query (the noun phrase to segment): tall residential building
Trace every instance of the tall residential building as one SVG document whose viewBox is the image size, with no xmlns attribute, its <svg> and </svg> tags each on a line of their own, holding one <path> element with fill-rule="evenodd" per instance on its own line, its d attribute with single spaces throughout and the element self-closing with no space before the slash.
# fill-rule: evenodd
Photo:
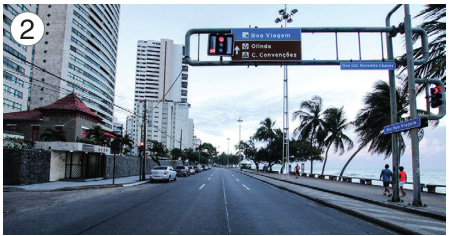
<svg viewBox="0 0 449 236">
<path fill-rule="evenodd" d="M 136 78 L 134 112 L 137 116 L 133 119 L 134 123 L 134 131 L 133 136 L 135 144 L 143 140 L 144 120 L 145 115 L 147 123 L 146 130 L 146 140 L 155 140 L 164 144 L 168 149 L 179 148 L 189 148 L 192 146 L 193 132 L 193 120 L 189 119 L 189 112 L 190 104 L 187 103 L 188 73 L 188 69 L 187 65 L 183 63 L 184 46 L 175 44 L 172 40 L 164 39 L 160 41 L 148 40 L 139 40 L 137 50 Z"/>
<path fill-rule="evenodd" d="M 117 52 L 120 6 L 115 4 L 40 4 L 38 14 L 45 24 L 45 32 L 43 38 L 35 45 L 34 64 L 42 69 L 34 69 L 31 90 L 31 109 L 50 104 L 74 91 L 79 98 L 93 111 L 104 120 L 99 123 L 107 130 L 112 131 L 113 127 L 114 95 L 115 89 Z"/>
<path fill-rule="evenodd" d="M 137 47 L 137 56 L 135 94 L 135 101 L 148 100 L 158 101 L 163 99 L 178 102 L 187 103 L 188 72 L 188 68 L 186 64 L 183 64 L 184 46 L 180 45 L 174 44 L 173 40 L 161 39 L 161 41 L 145 40 L 139 40 Z"/>
<path fill-rule="evenodd" d="M 26 12 L 37 13 L 38 9 L 38 5 L 34 4 L 3 4 L 3 84 L 3 113 L 8 113 L 12 112 L 25 111 L 29 110 L 30 86 L 33 75 L 33 71 L 29 63 L 24 62 L 26 61 L 32 63 L 34 46 L 24 46 L 17 43 L 12 36 L 10 28 L 13 19 L 21 13 Z"/>
</svg>

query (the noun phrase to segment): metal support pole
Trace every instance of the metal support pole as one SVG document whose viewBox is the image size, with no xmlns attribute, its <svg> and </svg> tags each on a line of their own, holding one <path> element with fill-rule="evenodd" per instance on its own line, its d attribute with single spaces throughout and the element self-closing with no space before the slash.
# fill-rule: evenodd
<svg viewBox="0 0 449 236">
<path fill-rule="evenodd" d="M 393 188 L 393 196 L 391 200 L 393 202 L 400 202 L 399 191 L 399 181 L 398 168 L 400 164 L 400 152 L 398 142 L 398 138 L 397 133 L 392 133 L 392 154 L 393 182 L 392 181 Z M 389 75 L 390 95 L 390 108 L 391 124 L 398 123 L 397 110 L 395 79 L 395 70 L 388 70 Z M 387 48 L 387 56 L 389 60 L 394 58 L 392 42 L 392 38 L 390 34 L 391 33 L 387 33 L 387 42 L 386 40 Z M 386 27 L 390 27 L 390 18 L 393 13 L 402 5 L 398 4 L 387 16 L 386 21 Z"/>
<path fill-rule="evenodd" d="M 405 16 L 404 20 L 406 43 L 407 62 L 408 82 L 409 91 L 410 111 L 410 118 L 412 119 L 417 118 L 416 98 L 414 70 L 413 45 L 412 38 L 411 19 L 409 3 L 404 5 Z M 413 177 L 413 206 L 422 206 L 420 187 L 420 172 L 419 155 L 419 151 L 418 128 L 410 129 L 410 134 L 412 142 L 412 155 Z"/>
<path fill-rule="evenodd" d="M 146 136 L 146 125 L 147 127 L 146 118 L 146 108 L 147 104 L 145 99 L 144 102 L 144 121 L 143 119 L 144 127 L 144 144 L 143 157 L 142 164 L 143 162 L 142 175 L 142 180 L 146 180 L 145 175 L 146 152 L 147 143 Z"/>
<path fill-rule="evenodd" d="M 239 116 L 239 120 L 236 121 L 239 122 L 239 144 L 237 145 L 240 145 L 241 139 L 241 122 L 243 121 Z M 241 159 L 241 155 L 240 151 L 241 151 L 239 147 L 239 154 L 238 158 L 239 157 L 238 162 L 239 164 L 242 160 Z"/>
<path fill-rule="evenodd" d="M 115 182 L 115 171 L 116 167 L 115 169 L 116 159 L 116 155 L 114 152 L 113 163 L 113 183 L 112 183 L 114 186 Z"/>
</svg>

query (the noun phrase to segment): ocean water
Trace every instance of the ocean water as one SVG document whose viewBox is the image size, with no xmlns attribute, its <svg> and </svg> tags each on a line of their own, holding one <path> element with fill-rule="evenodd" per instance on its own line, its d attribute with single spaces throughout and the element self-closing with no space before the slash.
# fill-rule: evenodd
<svg viewBox="0 0 449 236">
<path fill-rule="evenodd" d="M 446 186 L 446 169 L 435 169 L 431 170 L 427 169 L 421 169 L 420 174 L 420 184 L 433 184 L 442 185 Z M 370 168 L 356 169 L 347 167 L 343 175 L 349 177 L 360 178 L 379 179 L 380 174 L 382 169 L 374 168 Z M 405 170 L 407 174 L 407 183 L 411 183 L 405 185 L 405 189 L 413 189 L 413 174 L 412 170 Z M 341 169 L 326 168 L 324 174 L 327 175 L 333 175 L 340 176 Z M 442 193 L 446 193 L 446 187 L 437 187 L 435 192 Z M 304 172 L 309 174 L 310 170 L 310 161 L 304 164 L 306 167 Z M 315 174 L 321 174 L 321 167 L 314 167 L 313 172 Z M 272 167 L 272 171 L 280 171 L 281 165 L 277 164 Z M 373 185 L 382 185 L 381 181 L 373 181 Z M 293 162 L 291 165 L 293 170 L 297 163 Z M 262 170 L 263 166 L 264 165 L 260 165 L 259 169 Z M 252 167 L 254 170 L 256 166 L 253 163 Z M 301 166 L 301 162 L 297 164 Z"/>
</svg>

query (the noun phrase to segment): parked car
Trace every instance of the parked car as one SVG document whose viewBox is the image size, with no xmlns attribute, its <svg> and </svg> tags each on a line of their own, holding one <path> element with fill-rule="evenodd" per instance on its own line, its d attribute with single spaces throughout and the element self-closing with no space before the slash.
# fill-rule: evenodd
<svg viewBox="0 0 449 236">
<path fill-rule="evenodd" d="M 200 164 L 198 165 L 197 165 L 201 173 L 204 169 L 203 168 Z"/>
<path fill-rule="evenodd" d="M 192 166 L 187 167 L 189 168 L 191 176 L 192 174 L 193 176 L 196 172 L 195 168 Z"/>
<path fill-rule="evenodd" d="M 188 167 L 186 166 L 177 166 L 175 169 L 177 173 L 177 176 L 183 176 L 187 177 L 190 176 L 190 171 Z"/>
<path fill-rule="evenodd" d="M 209 169 L 208 165 L 204 164 L 200 165 L 203 167 L 203 170 L 208 170 Z"/>
<path fill-rule="evenodd" d="M 201 172 L 198 166 L 197 165 L 192 167 L 195 169 L 196 173 L 197 173 Z"/>
<path fill-rule="evenodd" d="M 177 179 L 177 172 L 170 166 L 158 166 L 151 170 L 150 173 L 150 181 L 152 182 L 157 180 L 159 181 L 161 180 L 169 182 L 172 180 L 176 181 Z"/>
</svg>

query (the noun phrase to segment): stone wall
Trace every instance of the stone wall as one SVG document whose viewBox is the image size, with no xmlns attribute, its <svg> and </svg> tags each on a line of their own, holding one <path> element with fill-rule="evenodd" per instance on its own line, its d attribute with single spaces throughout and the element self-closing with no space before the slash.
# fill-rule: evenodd
<svg viewBox="0 0 449 236">
<path fill-rule="evenodd" d="M 122 156 L 116 155 L 116 167 L 115 176 L 116 178 L 120 177 L 135 176 L 139 176 L 140 160 L 137 156 Z M 113 167 L 114 155 L 107 155 L 106 158 L 105 174 L 104 177 L 106 179 L 113 179 Z M 161 165 L 167 166 L 171 166 L 174 168 L 179 165 L 182 165 L 180 161 L 161 160 Z M 145 174 L 149 174 L 149 171 L 154 168 L 157 164 L 152 161 L 151 159 L 147 159 L 146 162 Z"/>
<path fill-rule="evenodd" d="M 24 149 L 3 149 L 3 185 L 22 185 L 40 183 L 49 182 L 50 176 L 50 166 L 51 152 L 46 150 Z"/>
</svg>

